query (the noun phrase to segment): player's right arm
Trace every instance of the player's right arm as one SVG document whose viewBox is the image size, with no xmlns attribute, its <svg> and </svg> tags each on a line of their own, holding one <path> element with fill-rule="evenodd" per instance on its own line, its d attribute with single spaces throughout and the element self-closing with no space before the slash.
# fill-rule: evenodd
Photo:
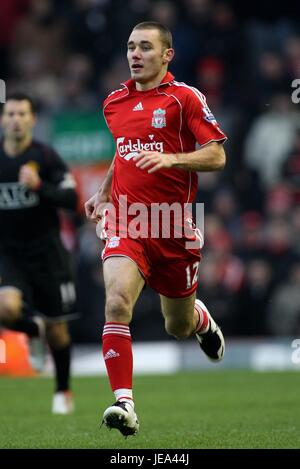
<svg viewBox="0 0 300 469">
<path fill-rule="evenodd" d="M 101 219 L 103 215 L 103 211 L 107 203 L 111 202 L 111 196 L 110 198 L 112 180 L 115 160 L 116 154 L 107 173 L 107 174 L 101 186 L 95 195 L 90 198 L 85 204 L 85 209 L 86 217 L 90 220 L 96 223 Z M 119 97 L 125 94 L 126 95 L 128 91 L 126 87 L 122 86 L 123 87 L 112 92 L 108 96 L 104 101 L 103 106 L 103 113 L 108 129 L 111 131 L 106 114 L 107 108 L 111 101 L 115 101 Z"/>
<path fill-rule="evenodd" d="M 111 201 L 110 193 L 111 195 L 111 186 L 113 174 L 114 165 L 115 157 L 112 162 L 105 178 L 102 184 L 95 195 L 92 196 L 85 204 L 85 209 L 86 217 L 90 220 L 96 223 L 101 219 L 103 215 L 103 211 L 107 203 Z"/>
</svg>

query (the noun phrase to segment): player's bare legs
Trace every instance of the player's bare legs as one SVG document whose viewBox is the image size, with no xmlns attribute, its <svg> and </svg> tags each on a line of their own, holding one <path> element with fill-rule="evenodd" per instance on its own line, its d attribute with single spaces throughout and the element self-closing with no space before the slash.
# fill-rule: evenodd
<svg viewBox="0 0 300 469">
<path fill-rule="evenodd" d="M 46 334 L 47 340 L 50 346 L 57 348 L 62 348 L 69 344 L 70 342 L 70 336 L 67 323 L 63 321 L 59 321 L 55 322 L 51 322 L 47 323 L 46 328 Z"/>
<path fill-rule="evenodd" d="M 67 323 L 61 321 L 55 322 L 46 322 L 41 318 L 37 316 L 30 318 L 26 317 L 23 313 L 28 307 L 23 301 L 23 292 L 16 287 L 10 286 L 0 288 L 0 322 L 6 327 L 21 332 L 26 333 L 30 339 L 29 343 L 30 347 L 31 362 L 33 367 L 38 370 L 43 370 L 46 352 L 45 348 L 44 339 L 47 339 L 54 362 L 56 373 L 56 391 L 53 399 L 52 412 L 56 414 L 68 414 L 72 412 L 73 408 L 72 396 L 69 390 L 70 362 L 70 338 Z"/>
<path fill-rule="evenodd" d="M 0 318 L 1 322 L 5 325 L 11 324 L 15 321 L 21 316 L 22 308 L 22 294 L 20 290 L 14 287 L 2 287 L 0 290 Z"/>
<path fill-rule="evenodd" d="M 13 286 L 6 286 L 1 288 L 0 289 L 0 323 L 9 329 L 19 332 L 25 333 L 29 339 L 30 362 L 33 369 L 37 371 L 42 371 L 45 365 L 46 351 L 44 341 L 45 324 L 43 320 L 37 316 L 29 317 L 25 314 L 30 310 L 29 306 L 23 301 L 23 294 L 21 290 Z M 31 310 L 30 314 L 35 314 Z"/>
<path fill-rule="evenodd" d="M 145 283 L 143 278 L 135 262 L 125 257 L 118 256 L 112 257 L 106 259 L 103 265 L 103 271 L 106 295 L 105 318 L 107 322 L 120 322 L 128 325 L 131 321 L 133 308 Z"/>
<path fill-rule="evenodd" d="M 23 313 L 30 308 L 23 302 L 23 294 L 21 290 L 13 286 L 0 287 L 0 323 L 10 329 L 27 334 L 29 338 L 33 339 L 42 335 L 44 328 L 40 321 L 35 317 L 26 317 Z"/>
<path fill-rule="evenodd" d="M 188 298 L 170 298 L 160 295 L 162 312 L 165 319 L 165 326 L 167 333 L 174 336 L 178 339 L 183 339 L 195 334 L 200 346 L 206 355 L 213 361 L 219 361 L 224 357 L 225 347 L 225 343 L 223 335 L 220 329 L 217 325 L 202 301 L 196 299 L 196 292 Z"/>
<path fill-rule="evenodd" d="M 191 336 L 193 332 L 195 332 L 199 319 L 195 313 L 194 308 L 196 297 L 196 293 L 186 298 L 168 298 L 160 294 L 162 314 L 163 314 L 165 321 L 165 328 L 168 334 L 175 336 L 178 339 L 183 339 Z"/>
<path fill-rule="evenodd" d="M 124 436 L 133 435 L 139 430 L 139 424 L 134 409 L 132 390 L 132 377 L 133 367 L 132 346 L 129 325 L 132 318 L 133 308 L 144 285 L 144 280 L 136 264 L 128 258 L 124 257 L 111 257 L 106 259 L 103 265 L 103 269 L 106 293 L 105 318 L 106 320 L 103 332 L 102 341 L 102 349 L 105 362 L 110 383 L 116 399 L 116 403 L 105 410 L 103 417 L 103 422 L 110 428 L 117 428 Z"/>
</svg>

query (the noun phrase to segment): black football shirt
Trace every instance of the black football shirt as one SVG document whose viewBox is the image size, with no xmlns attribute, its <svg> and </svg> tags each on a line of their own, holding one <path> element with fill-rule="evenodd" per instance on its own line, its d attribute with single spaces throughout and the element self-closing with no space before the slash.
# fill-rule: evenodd
<svg viewBox="0 0 300 469">
<path fill-rule="evenodd" d="M 16 250 L 20 253 L 24 250 L 33 249 L 53 234 L 57 234 L 59 230 L 59 208 L 76 209 L 77 196 L 74 188 L 75 184 L 65 163 L 53 149 L 46 145 L 35 140 L 19 155 L 12 157 L 5 153 L 2 140 L 0 144 L 0 248 Z M 18 181 L 20 168 L 27 163 L 37 170 L 42 182 L 40 188 L 35 191 L 28 189 Z"/>
</svg>

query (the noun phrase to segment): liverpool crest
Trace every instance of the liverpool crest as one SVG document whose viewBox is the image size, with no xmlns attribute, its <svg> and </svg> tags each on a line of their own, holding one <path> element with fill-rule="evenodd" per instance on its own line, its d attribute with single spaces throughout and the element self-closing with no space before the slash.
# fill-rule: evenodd
<svg viewBox="0 0 300 469">
<path fill-rule="evenodd" d="M 160 108 L 153 111 L 152 124 L 153 127 L 158 128 L 162 128 L 166 126 L 166 116 L 165 118 L 166 111 Z"/>
</svg>

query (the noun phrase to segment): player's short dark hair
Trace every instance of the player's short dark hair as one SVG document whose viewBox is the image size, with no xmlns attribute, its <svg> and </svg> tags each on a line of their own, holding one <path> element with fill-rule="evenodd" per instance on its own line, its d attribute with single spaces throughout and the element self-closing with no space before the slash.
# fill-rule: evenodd
<svg viewBox="0 0 300 469">
<path fill-rule="evenodd" d="M 25 93 L 21 92 L 14 92 L 7 95 L 5 103 L 1 106 L 1 113 L 3 113 L 3 110 L 6 103 L 10 100 L 20 101 L 24 101 L 24 100 L 29 102 L 31 108 L 31 112 L 35 115 L 37 111 L 37 107 L 35 102 L 32 97 L 31 97 Z"/>
<path fill-rule="evenodd" d="M 170 30 L 162 24 L 158 22 L 152 21 L 148 21 L 146 22 L 142 22 L 137 24 L 133 29 L 133 30 L 150 29 L 155 29 L 159 31 L 160 37 L 163 44 L 166 48 L 172 48 L 172 43 L 173 43 L 172 39 L 172 35 Z"/>
</svg>

